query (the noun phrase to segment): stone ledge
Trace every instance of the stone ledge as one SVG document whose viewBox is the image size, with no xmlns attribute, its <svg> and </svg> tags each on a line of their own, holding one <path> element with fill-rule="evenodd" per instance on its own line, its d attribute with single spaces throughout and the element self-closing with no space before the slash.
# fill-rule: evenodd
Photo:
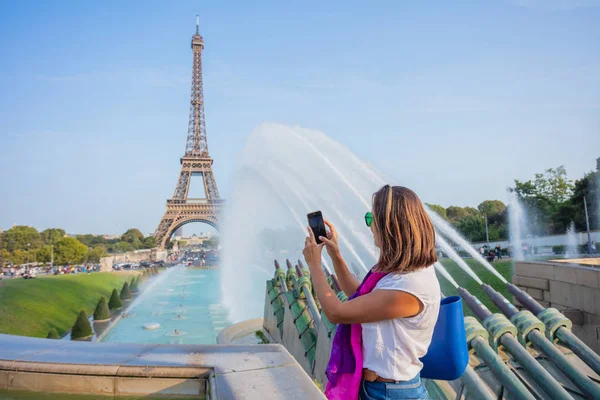
<svg viewBox="0 0 600 400">
<path fill-rule="evenodd" d="M 522 287 L 540 289 L 545 291 L 549 290 L 549 280 L 547 279 L 532 278 L 530 277 L 514 275 L 513 278 L 513 284 Z"/>
<path fill-rule="evenodd" d="M 291 396 L 297 399 L 326 399 L 311 379 L 283 346 L 276 344 L 250 345 L 152 345 L 62 341 L 14 336 L 0 334 L 0 388 L 9 388 L 40 391 L 103 395 L 124 394 L 143 395 L 153 393 L 168 395 L 204 394 L 210 377 L 215 376 L 210 383 L 212 400 L 219 394 L 219 399 L 276 400 L 287 399 Z"/>
</svg>

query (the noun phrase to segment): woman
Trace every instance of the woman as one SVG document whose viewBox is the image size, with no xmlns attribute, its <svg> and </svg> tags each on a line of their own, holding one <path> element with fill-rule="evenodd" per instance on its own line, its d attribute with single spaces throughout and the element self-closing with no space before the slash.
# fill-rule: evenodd
<svg viewBox="0 0 600 400">
<path fill-rule="evenodd" d="M 432 265 L 437 261 L 433 226 L 420 200 L 414 192 L 404 187 L 386 185 L 373 195 L 372 211 L 366 214 L 365 221 L 373 233 L 374 241 L 380 252 L 379 259 L 361 284 L 349 270 L 339 250 L 337 232 L 332 224 L 325 221 L 330 230 L 318 246 L 310 228 L 303 253 L 312 275 L 312 280 L 320 303 L 328 319 L 338 325 L 327 370 L 328 382 L 326 394 L 331 399 L 427 399 L 428 395 L 419 374 L 423 366 L 419 359 L 425 355 L 430 344 L 440 307 L 440 287 Z M 321 267 L 322 246 L 326 247 L 342 289 L 350 299 L 342 303 L 329 286 Z"/>
</svg>

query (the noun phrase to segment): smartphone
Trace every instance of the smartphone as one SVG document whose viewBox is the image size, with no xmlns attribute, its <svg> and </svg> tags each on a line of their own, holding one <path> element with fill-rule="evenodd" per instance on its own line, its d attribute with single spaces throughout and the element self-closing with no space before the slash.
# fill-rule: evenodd
<svg viewBox="0 0 600 400">
<path fill-rule="evenodd" d="M 327 237 L 325 225 L 322 215 L 321 211 L 315 211 L 307 215 L 309 225 L 314 235 L 317 244 L 322 243 L 319 237 Z"/>
</svg>

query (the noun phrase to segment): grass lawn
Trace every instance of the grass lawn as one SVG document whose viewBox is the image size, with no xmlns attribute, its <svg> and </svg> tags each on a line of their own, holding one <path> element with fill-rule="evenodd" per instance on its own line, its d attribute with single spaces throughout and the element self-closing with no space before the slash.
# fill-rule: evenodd
<svg viewBox="0 0 600 400">
<path fill-rule="evenodd" d="M 493 312 L 500 312 L 483 291 L 478 283 L 476 282 L 453 261 L 449 259 L 440 259 L 441 263 L 460 286 L 468 290 L 471 294 L 475 296 Z M 510 301 L 512 301 L 512 295 L 507 292 L 505 284 L 483 266 L 474 260 L 470 259 L 465 259 L 466 262 L 480 279 L 485 283 L 491 286 L 506 297 Z M 511 283 L 514 270 L 512 259 L 508 261 L 500 260 L 492 263 L 493 267 Z M 454 286 L 438 273 L 438 277 L 443 293 L 447 296 L 458 294 Z M 467 306 L 463 301 L 463 308 L 466 315 L 475 316 Z"/>
<path fill-rule="evenodd" d="M 101 296 L 109 298 L 113 289 L 120 289 L 125 281 L 130 281 L 135 273 L 123 273 L 98 273 L 39 277 L 31 280 L 19 279 L 13 279 L 0 281 L 0 333 L 38 337 L 46 337 L 50 328 L 55 328 L 61 336 L 71 328 L 82 309 L 90 316 Z"/>
</svg>

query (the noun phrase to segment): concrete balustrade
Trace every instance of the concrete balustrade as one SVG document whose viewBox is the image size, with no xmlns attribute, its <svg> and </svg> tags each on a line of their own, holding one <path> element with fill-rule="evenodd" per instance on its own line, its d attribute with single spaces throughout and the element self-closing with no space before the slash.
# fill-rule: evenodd
<svg viewBox="0 0 600 400">
<path fill-rule="evenodd" d="M 275 344 L 233 346 L 229 345 L 156 345 L 78 342 L 31 338 L 0 334 L 0 389 L 20 390 L 115 396 L 127 395 L 140 396 L 152 395 L 165 396 L 195 396 L 199 398 L 220 399 L 276 400 L 293 398 L 310 400 L 324 397 L 305 372 L 283 346 Z"/>
<path fill-rule="evenodd" d="M 561 260 L 561 262 L 516 262 L 513 283 L 524 290 L 544 307 L 555 307 L 574 323 L 571 331 L 596 353 L 600 353 L 600 268 L 597 267 L 566 263 Z"/>
</svg>

